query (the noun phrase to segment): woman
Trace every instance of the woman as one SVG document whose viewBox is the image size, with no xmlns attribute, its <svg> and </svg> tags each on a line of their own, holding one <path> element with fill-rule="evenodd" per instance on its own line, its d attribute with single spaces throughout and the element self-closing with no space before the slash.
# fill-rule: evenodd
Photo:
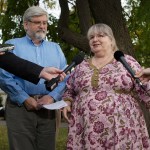
<svg viewBox="0 0 150 150">
<path fill-rule="evenodd" d="M 140 88 L 135 82 L 127 71 L 120 62 L 117 62 L 114 58 L 114 53 L 117 49 L 116 42 L 112 31 L 110 27 L 105 24 L 94 24 L 89 30 L 87 35 L 91 49 L 91 52 L 94 54 L 92 58 L 88 60 L 85 60 L 75 68 L 75 71 L 71 75 L 67 83 L 67 89 L 64 94 L 63 99 L 67 102 L 68 106 L 63 109 L 63 113 L 65 118 L 69 121 L 69 129 L 67 145 L 67 150 L 104 150 L 108 149 L 115 150 L 141 150 L 150 149 L 150 142 L 143 114 L 138 104 L 137 95 L 142 100 L 148 105 L 150 101 L 150 97 L 146 97 L 145 93 Z M 135 71 L 139 71 L 141 68 L 137 61 L 132 57 L 128 55 L 125 55 L 125 59 L 131 66 Z M 67 113 L 71 111 L 71 113 L 69 117 Z M 136 95 L 136 98 L 133 96 Z M 150 81 L 148 84 L 150 85 Z"/>
</svg>

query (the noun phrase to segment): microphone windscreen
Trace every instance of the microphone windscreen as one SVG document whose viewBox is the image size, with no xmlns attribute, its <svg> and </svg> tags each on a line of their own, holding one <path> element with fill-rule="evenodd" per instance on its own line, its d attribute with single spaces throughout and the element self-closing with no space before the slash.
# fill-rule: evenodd
<svg viewBox="0 0 150 150">
<path fill-rule="evenodd" d="M 123 52 L 118 50 L 114 53 L 114 57 L 118 62 L 120 59 L 120 57 L 124 56 Z"/>
<path fill-rule="evenodd" d="M 84 58 L 84 54 L 82 53 L 80 53 L 73 58 L 73 62 L 75 62 L 75 66 L 76 65 L 80 64 L 83 60 Z"/>
<path fill-rule="evenodd" d="M 6 51 L 13 50 L 15 46 L 12 44 L 0 44 L 0 50 L 1 52 Z"/>
</svg>

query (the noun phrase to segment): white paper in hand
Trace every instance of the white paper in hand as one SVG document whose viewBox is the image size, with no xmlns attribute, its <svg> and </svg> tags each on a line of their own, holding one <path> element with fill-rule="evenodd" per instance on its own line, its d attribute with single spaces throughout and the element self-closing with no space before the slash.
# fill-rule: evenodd
<svg viewBox="0 0 150 150">
<path fill-rule="evenodd" d="M 67 106 L 67 103 L 63 100 L 56 102 L 51 104 L 43 105 L 43 108 L 51 110 L 59 109 Z"/>
</svg>

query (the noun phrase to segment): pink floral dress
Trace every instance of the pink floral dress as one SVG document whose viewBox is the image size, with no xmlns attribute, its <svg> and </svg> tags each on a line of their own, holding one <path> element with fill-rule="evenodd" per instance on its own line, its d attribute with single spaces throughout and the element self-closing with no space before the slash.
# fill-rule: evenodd
<svg viewBox="0 0 150 150">
<path fill-rule="evenodd" d="M 67 89 L 62 99 L 72 99 L 72 110 L 70 118 L 69 130 L 67 144 L 67 150 L 150 150 L 150 141 L 143 114 L 140 107 L 138 103 L 140 100 L 145 102 L 146 106 L 150 106 L 150 97 L 146 96 L 145 94 L 134 81 L 126 70 L 121 63 L 114 60 L 99 70 L 91 64 L 85 59 L 81 64 L 76 67 L 74 71 L 71 75 L 67 83 Z M 133 57 L 126 55 L 125 57 L 127 61 L 136 72 L 141 69 L 140 65 L 135 61 Z M 148 91 L 150 88 L 150 81 L 146 86 Z"/>
</svg>

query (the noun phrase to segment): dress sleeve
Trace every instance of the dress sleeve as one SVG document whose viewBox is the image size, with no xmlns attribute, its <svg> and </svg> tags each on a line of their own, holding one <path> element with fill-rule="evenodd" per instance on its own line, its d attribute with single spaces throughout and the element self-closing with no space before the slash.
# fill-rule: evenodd
<svg viewBox="0 0 150 150">
<path fill-rule="evenodd" d="M 70 75 L 66 83 L 66 90 L 63 95 L 62 98 L 63 100 L 68 101 L 66 100 L 73 101 L 74 99 L 75 94 L 76 96 L 75 92 L 74 88 L 75 89 L 74 85 L 75 83 L 74 84 L 75 78 L 75 76 L 78 69 L 78 67 L 75 68 L 75 69 Z"/>
<path fill-rule="evenodd" d="M 134 80 L 135 89 L 134 87 L 135 94 L 134 96 L 140 101 L 145 103 L 146 107 L 150 108 L 150 81 L 144 84 L 143 83 L 144 89 Z M 131 56 L 126 55 L 128 56 L 126 56 L 127 61 L 135 73 L 141 70 L 142 68 L 138 62 Z"/>
</svg>

